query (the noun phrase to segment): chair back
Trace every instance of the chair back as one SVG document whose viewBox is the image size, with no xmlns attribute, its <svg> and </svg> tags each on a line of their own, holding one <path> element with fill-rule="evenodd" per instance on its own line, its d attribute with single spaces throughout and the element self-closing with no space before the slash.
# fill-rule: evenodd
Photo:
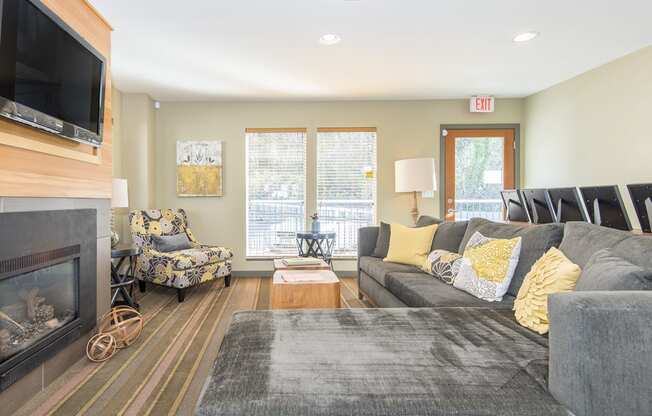
<svg viewBox="0 0 652 416">
<path fill-rule="evenodd" d="M 170 236 L 182 233 L 189 234 L 187 216 L 183 209 L 152 209 L 148 210 L 134 210 L 130 212 L 129 217 L 130 227 L 134 243 L 139 247 L 143 249 L 148 248 L 152 248 L 151 236 Z"/>
</svg>

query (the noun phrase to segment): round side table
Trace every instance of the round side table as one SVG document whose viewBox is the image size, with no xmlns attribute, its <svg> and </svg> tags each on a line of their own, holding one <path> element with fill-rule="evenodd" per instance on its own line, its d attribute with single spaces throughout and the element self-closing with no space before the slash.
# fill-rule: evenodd
<svg viewBox="0 0 652 416">
<path fill-rule="evenodd" d="M 129 306 L 135 309 L 139 309 L 139 304 L 134 301 L 133 296 L 133 286 L 136 280 L 135 275 L 136 257 L 142 253 L 141 249 L 137 247 L 119 247 L 111 250 L 111 290 L 112 294 L 111 299 L 111 308 L 120 305 L 124 305 Z M 126 261 L 128 265 L 125 273 L 119 273 Z M 117 259 L 117 265 L 112 261 Z M 117 299 L 120 296 L 122 300 Z"/>
<path fill-rule="evenodd" d="M 332 258 L 335 241 L 336 233 L 332 232 L 324 233 L 303 232 L 296 234 L 296 239 L 299 255 L 301 257 L 314 257 L 322 259 L 332 267 Z"/>
</svg>

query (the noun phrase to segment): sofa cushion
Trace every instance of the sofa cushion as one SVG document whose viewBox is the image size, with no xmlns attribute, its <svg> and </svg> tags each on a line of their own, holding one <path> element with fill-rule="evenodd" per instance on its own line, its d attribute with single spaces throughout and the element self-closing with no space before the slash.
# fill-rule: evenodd
<svg viewBox="0 0 652 416">
<path fill-rule="evenodd" d="M 176 270 L 186 270 L 231 259 L 233 255 L 231 250 L 223 247 L 201 246 L 193 248 L 167 253 L 163 253 L 172 260 L 172 268 Z"/>
<path fill-rule="evenodd" d="M 385 262 L 381 259 L 369 256 L 364 256 L 359 258 L 359 266 L 364 272 L 375 280 L 384 287 L 386 287 L 386 277 L 389 272 L 417 272 L 418 270 L 415 266 L 405 265 L 389 262 Z"/>
<path fill-rule="evenodd" d="M 610 249 L 602 249 L 597 252 L 590 258 L 581 274 L 575 290 L 581 291 L 602 290 L 652 290 L 652 272 L 641 267 L 633 264 L 619 256 L 613 254 Z"/>
<path fill-rule="evenodd" d="M 192 247 L 189 239 L 186 233 L 178 233 L 180 234 L 165 236 L 159 236 L 151 235 L 152 243 L 157 251 L 164 252 L 169 252 L 189 249 Z"/>
<path fill-rule="evenodd" d="M 410 307 L 480 307 L 503 308 L 512 308 L 514 297 L 506 295 L 501 302 L 488 302 L 477 298 L 463 291 L 457 289 L 424 273 L 418 272 L 389 272 L 386 277 L 387 284 L 386 286 L 389 291 Z"/>
<path fill-rule="evenodd" d="M 381 222 L 380 225 L 377 239 L 376 244 L 374 251 L 372 255 L 379 258 L 385 258 L 389 250 L 390 239 L 391 233 L 391 227 L 388 223 Z M 442 221 L 434 217 L 426 216 L 420 216 L 417 222 L 416 226 L 417 228 L 426 227 L 431 225 L 440 224 Z"/>
<path fill-rule="evenodd" d="M 376 245 L 372 255 L 376 257 L 381 259 L 386 257 L 389 249 L 390 238 L 391 232 L 391 227 L 388 223 L 381 222 L 379 228 L 378 237 L 376 241 Z"/>
<path fill-rule="evenodd" d="M 432 242 L 431 251 L 438 250 L 445 250 L 456 253 L 460 253 L 460 246 L 468 225 L 468 221 L 464 221 L 460 222 L 444 222 L 439 225 Z"/>
<path fill-rule="evenodd" d="M 551 247 L 559 247 L 562 240 L 564 226 L 560 224 L 530 225 L 523 225 L 498 223 L 479 218 L 475 218 L 470 220 L 459 249 L 463 250 L 470 238 L 475 232 L 479 232 L 485 236 L 493 238 L 509 238 L 522 237 L 522 242 L 520 258 L 507 292 L 509 295 L 516 296 L 526 275 L 537 260 L 543 256 Z M 568 256 L 571 261 L 581 266 L 583 266 L 570 256 Z M 567 253 L 562 248 L 562 252 Z"/>
<path fill-rule="evenodd" d="M 477 231 L 468 242 L 463 254 L 463 258 L 458 275 L 455 279 L 453 284 L 455 288 L 463 290 L 476 297 L 492 302 L 501 301 L 502 297 L 506 294 L 518 263 L 521 250 L 522 238 L 518 237 L 510 239 L 499 239 L 486 237 Z"/>
<path fill-rule="evenodd" d="M 569 259 L 584 269 L 589 260 L 597 251 L 608 248 L 615 254 L 647 270 L 652 270 L 652 237 L 648 236 L 636 235 L 630 232 L 613 229 L 582 222 L 568 222 L 565 227 L 563 239 L 560 248 Z"/>
<path fill-rule="evenodd" d="M 418 218 L 416 225 L 416 227 L 423 227 L 442 223 L 443 222 L 439 219 L 431 216 L 425 216 L 423 215 Z"/>
<path fill-rule="evenodd" d="M 452 285 L 459 272 L 463 258 L 460 254 L 451 252 L 446 250 L 433 250 L 428 256 L 423 268 L 425 272 L 446 283 Z"/>
<path fill-rule="evenodd" d="M 431 226 L 414 228 L 404 226 L 400 224 L 391 224 L 390 244 L 388 254 L 382 261 L 392 262 L 422 267 L 427 257 L 433 238 L 438 226 L 437 224 Z"/>
<path fill-rule="evenodd" d="M 548 309 L 547 305 L 549 295 L 556 293 L 569 292 L 574 290 L 581 271 L 580 267 L 573 263 L 558 249 L 553 247 L 541 258 L 535 264 L 527 275 L 520 289 L 514 304 L 515 318 L 520 324 L 541 334 L 547 333 L 549 329 Z"/>
</svg>

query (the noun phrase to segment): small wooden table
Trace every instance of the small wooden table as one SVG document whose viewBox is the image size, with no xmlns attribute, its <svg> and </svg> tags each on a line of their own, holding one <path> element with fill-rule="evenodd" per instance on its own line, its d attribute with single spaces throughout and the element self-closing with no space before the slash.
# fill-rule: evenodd
<svg viewBox="0 0 652 416">
<path fill-rule="evenodd" d="M 274 273 L 271 292 L 271 309 L 331 309 L 340 307 L 340 282 L 335 273 L 330 270 L 279 270 Z M 283 279 L 284 274 L 292 275 L 293 274 L 310 275 L 317 280 L 298 282 L 289 282 Z"/>
</svg>

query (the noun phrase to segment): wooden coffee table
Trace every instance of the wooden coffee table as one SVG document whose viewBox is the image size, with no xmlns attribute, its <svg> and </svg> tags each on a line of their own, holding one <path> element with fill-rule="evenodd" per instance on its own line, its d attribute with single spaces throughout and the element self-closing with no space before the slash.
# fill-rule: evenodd
<svg viewBox="0 0 652 416">
<path fill-rule="evenodd" d="M 271 305 L 272 309 L 331 309 L 340 307 L 340 282 L 336 275 L 330 270 L 281 270 L 274 272 L 271 293 Z M 284 280 L 282 276 L 287 273 L 289 275 L 303 274 L 302 275 L 311 275 L 311 281 L 291 282 Z"/>
</svg>

